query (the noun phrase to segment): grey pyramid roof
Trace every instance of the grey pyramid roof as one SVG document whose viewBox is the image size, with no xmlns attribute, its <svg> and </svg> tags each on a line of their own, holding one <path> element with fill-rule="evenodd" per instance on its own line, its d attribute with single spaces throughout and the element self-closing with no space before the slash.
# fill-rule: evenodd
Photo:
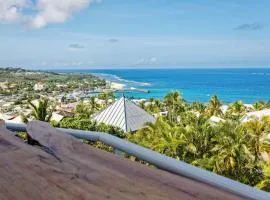
<svg viewBox="0 0 270 200">
<path fill-rule="evenodd" d="M 120 128 L 126 132 L 131 131 L 135 131 L 143 127 L 146 122 L 155 122 L 155 118 L 151 114 L 147 112 L 124 97 L 122 97 L 122 98 L 118 100 L 113 104 L 97 115 L 94 118 L 97 122 L 115 126 Z"/>
</svg>

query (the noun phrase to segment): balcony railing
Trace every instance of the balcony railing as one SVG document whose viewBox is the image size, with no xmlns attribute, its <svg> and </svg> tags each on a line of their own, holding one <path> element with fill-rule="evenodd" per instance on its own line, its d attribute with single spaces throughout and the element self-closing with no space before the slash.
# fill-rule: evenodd
<svg viewBox="0 0 270 200">
<path fill-rule="evenodd" d="M 248 199 L 261 200 L 270 200 L 270 193 L 265 192 L 252 187 L 227 178 L 205 170 L 175 159 L 166 156 L 143 147 L 124 140 L 106 133 L 68 129 L 58 128 L 61 132 L 69 134 L 75 137 L 80 139 L 84 139 L 92 141 L 100 141 L 104 143 L 113 147 L 116 154 L 120 155 L 124 153 L 135 156 L 139 159 L 143 160 L 159 168 L 172 173 L 179 175 L 201 182 L 208 184 L 213 186 L 230 192 Z M 7 129 L 14 131 L 26 131 L 26 125 L 24 124 L 11 123 L 7 122 L 6 125 Z"/>
</svg>

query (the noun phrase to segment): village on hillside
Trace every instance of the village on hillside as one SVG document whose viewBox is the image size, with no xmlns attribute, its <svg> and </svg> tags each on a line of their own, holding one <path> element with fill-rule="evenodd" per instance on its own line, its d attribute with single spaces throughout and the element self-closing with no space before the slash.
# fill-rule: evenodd
<svg viewBox="0 0 270 200">
<path fill-rule="evenodd" d="M 48 99 L 48 100 L 53 108 L 52 118 L 50 119 L 57 122 L 61 121 L 64 117 L 74 116 L 76 108 L 81 102 L 88 103 L 90 97 L 95 96 L 97 103 L 103 107 L 114 101 L 116 99 L 112 92 L 123 90 L 123 86 L 120 84 L 104 80 L 89 74 L 83 74 L 73 73 L 69 74 L 40 71 L 30 71 L 18 68 L 0 68 L 0 118 L 14 122 L 23 122 L 22 116 L 27 116 L 31 121 L 31 104 L 37 105 L 40 99 Z"/>
</svg>

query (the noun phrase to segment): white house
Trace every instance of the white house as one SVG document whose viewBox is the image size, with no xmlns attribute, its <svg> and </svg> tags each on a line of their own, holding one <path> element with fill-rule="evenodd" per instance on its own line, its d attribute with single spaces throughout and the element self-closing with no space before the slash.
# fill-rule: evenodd
<svg viewBox="0 0 270 200">
<path fill-rule="evenodd" d="M 265 110 L 256 111 L 247 113 L 241 120 L 242 123 L 249 121 L 252 119 L 255 119 L 260 120 L 264 117 L 266 116 L 270 116 L 270 109 L 263 109 Z"/>
<path fill-rule="evenodd" d="M 209 120 L 211 121 L 209 122 L 215 123 L 224 122 L 225 120 L 221 118 L 216 116 L 212 116 Z"/>
<path fill-rule="evenodd" d="M 60 122 L 64 117 L 65 116 L 58 114 L 60 113 L 53 112 L 52 115 L 51 120 L 58 122 Z"/>
<path fill-rule="evenodd" d="M 34 90 L 37 91 L 43 90 L 45 87 L 45 85 L 44 84 L 39 82 L 40 83 L 36 83 L 34 86 Z"/>
<path fill-rule="evenodd" d="M 225 114 L 227 111 L 229 107 L 228 105 L 222 105 L 220 108 L 223 114 Z"/>
</svg>

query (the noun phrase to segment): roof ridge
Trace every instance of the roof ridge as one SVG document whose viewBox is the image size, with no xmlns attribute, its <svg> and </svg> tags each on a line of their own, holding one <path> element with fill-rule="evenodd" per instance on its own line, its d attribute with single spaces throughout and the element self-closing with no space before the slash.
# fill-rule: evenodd
<svg viewBox="0 0 270 200">
<path fill-rule="evenodd" d="M 127 122 L 128 124 L 127 120 L 127 116 L 126 103 L 126 99 L 124 95 L 123 94 L 123 98 L 122 96 L 124 103 L 124 117 L 125 123 L 124 121 L 125 125 L 125 130 L 127 133 L 128 129 L 128 125 Z"/>
</svg>

